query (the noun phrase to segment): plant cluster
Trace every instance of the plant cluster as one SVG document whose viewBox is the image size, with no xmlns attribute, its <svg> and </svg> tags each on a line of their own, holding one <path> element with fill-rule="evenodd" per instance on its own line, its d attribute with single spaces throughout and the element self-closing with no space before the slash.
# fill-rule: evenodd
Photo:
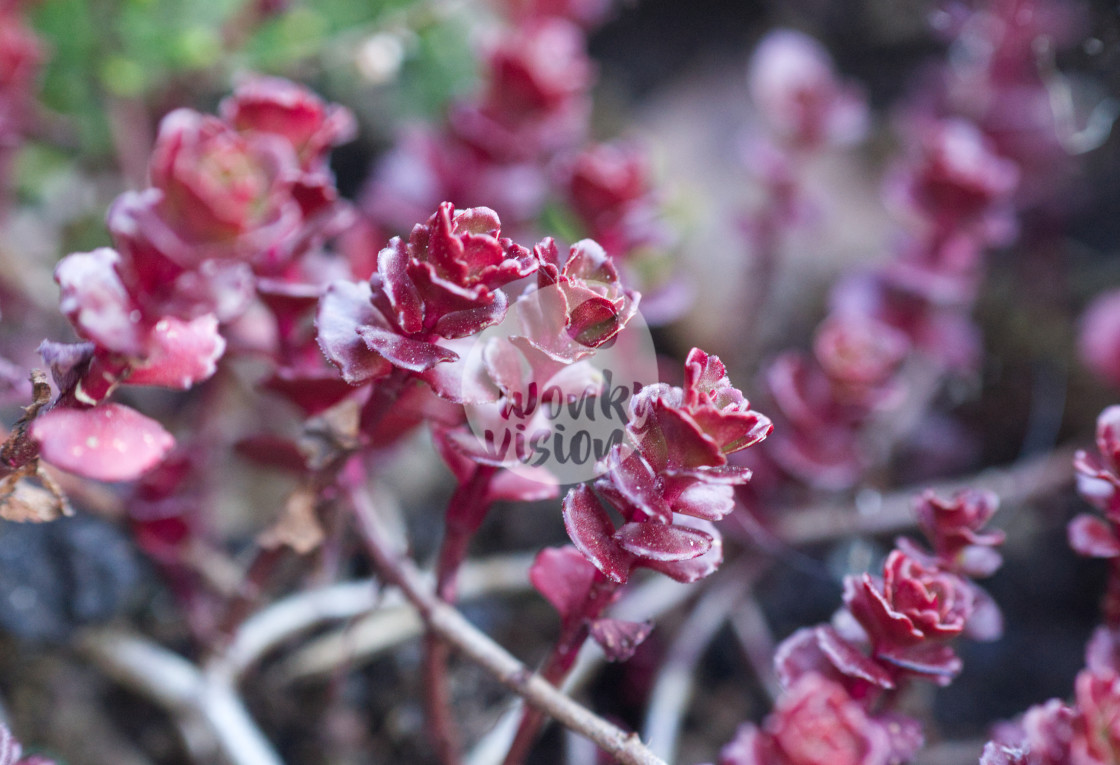
<svg viewBox="0 0 1120 765">
<path fill-rule="evenodd" d="M 373 10 L 254 1 L 184 11 L 166 30 L 177 54 L 151 48 L 144 14 L 122 2 L 119 51 L 64 34 L 65 4 L 82 20 L 80 0 L 0 1 L 0 398 L 7 428 L 0 446 L 0 648 L 0 731 L 0 765 L 122 760 L 233 763 L 431 761 L 446 765 L 559 761 L 547 721 L 563 725 L 568 761 L 651 765 L 701 758 L 724 765 L 884 765 L 931 761 L 972 743 L 980 765 L 1109 765 L 1120 758 L 1120 405 L 1098 414 L 1094 455 L 1057 444 L 1082 440 L 1077 395 L 1064 402 L 1070 425 L 1015 430 L 1023 415 L 992 389 L 1000 324 L 997 305 L 1001 281 L 1036 289 L 1009 262 L 1059 248 L 1085 152 L 1106 150 L 1113 107 L 1104 99 L 1079 128 L 1071 85 L 1054 55 L 1074 42 L 1094 56 L 1084 10 L 1046 0 L 994 0 L 935 9 L 945 61 L 928 65 L 897 109 L 896 140 L 871 222 L 884 233 L 875 256 L 789 287 L 793 250 L 827 230 L 842 189 L 821 181 L 821 168 L 843 157 L 855 188 L 876 173 L 868 137 L 886 133 L 865 93 L 809 34 L 778 27 L 761 36 L 746 68 L 742 183 L 756 192 L 710 252 L 738 299 L 721 313 L 717 285 L 690 274 L 688 223 L 642 141 L 597 138 L 594 42 L 631 11 L 604 0 L 507 0 L 493 5 L 385 2 Z M 969 682 L 974 642 L 1003 646 L 1022 604 L 1001 601 L 1008 561 L 1042 539 L 1016 534 L 1019 516 L 1064 527 L 1072 483 L 1095 510 L 1068 521 L 1068 545 L 1080 556 L 1109 560 L 1099 619 L 1066 699 L 1015 698 L 1005 721 L 957 743 L 931 701 L 933 689 Z M 1097 284 L 1074 295 L 1084 319 L 1063 317 L 1091 417 L 1120 384 L 1120 302 Z M 35 727 L 24 677 L 3 678 L 22 660 L 59 664 L 101 706 L 86 753 L 56 723 Z M 423 120 L 378 125 L 358 88 L 329 80 L 333 45 L 351 54 L 346 74 L 409 99 L 424 81 L 443 96 Z M 438 61 L 464 29 L 480 49 L 473 91 L 448 87 Z M 735 697 L 710 724 L 689 722 L 690 705 L 713 712 L 700 685 L 706 658 L 743 670 L 711 692 Z M 91 225 L 51 209 L 51 172 L 89 189 Z M 410 709 L 400 688 L 424 710 L 407 743 L 371 718 Z M 68 254 L 21 252 L 20 220 L 49 232 Z M 710 352 L 679 338 L 690 315 L 712 326 Z M 780 599 L 783 577 L 801 568 L 823 585 Z M 76 69 L 68 97 L 56 85 L 84 57 L 100 61 L 99 82 Z M 992 436 L 967 423 L 976 406 L 995 410 Z M 360 667 L 387 653 L 402 658 L 383 678 Z M 504 711 L 479 700 L 500 685 L 515 699 Z M 1039 452 L 1005 465 L 1009 436 Z M 1066 275 L 1088 267 L 1051 253 L 1048 267 Z M 169 718 L 152 724 L 126 711 L 155 705 Z M 49 298 L 26 274 L 53 273 Z M 114 711 L 109 682 L 132 692 Z M 784 613 L 812 613 L 778 632 Z M 595 694 L 579 692 L 599 672 Z"/>
</svg>

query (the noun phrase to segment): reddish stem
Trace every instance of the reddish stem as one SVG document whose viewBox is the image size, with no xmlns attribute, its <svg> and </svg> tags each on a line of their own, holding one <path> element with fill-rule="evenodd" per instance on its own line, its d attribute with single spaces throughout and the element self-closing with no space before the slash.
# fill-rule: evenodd
<svg viewBox="0 0 1120 765">
<path fill-rule="evenodd" d="M 490 507 L 489 494 L 490 483 L 497 470 L 495 466 L 477 465 L 470 477 L 459 485 L 449 501 L 445 517 L 445 533 L 438 557 L 436 570 L 438 598 L 452 604 L 457 598 L 457 575 L 466 556 L 469 545 L 484 519 Z M 446 765 L 455 765 L 460 762 L 460 736 L 451 711 L 452 703 L 447 668 L 450 651 L 448 646 L 437 636 L 429 632 L 426 636 L 423 676 L 428 727 L 440 762 Z"/>
<path fill-rule="evenodd" d="M 566 618 L 555 646 L 539 674 L 552 685 L 559 688 L 572 668 L 580 650 L 590 633 L 590 622 L 598 617 L 616 598 L 620 585 L 598 573 L 582 610 Z M 528 756 L 546 717 L 539 709 L 527 706 L 524 711 L 515 737 L 502 765 L 521 765 Z"/>
<path fill-rule="evenodd" d="M 445 519 L 446 526 L 436 568 L 438 594 L 444 601 L 453 602 L 456 598 L 457 574 L 465 558 L 470 543 L 490 509 L 489 492 L 490 484 L 498 468 L 487 465 L 477 465 L 470 477 L 459 485 L 449 501 Z"/>
</svg>

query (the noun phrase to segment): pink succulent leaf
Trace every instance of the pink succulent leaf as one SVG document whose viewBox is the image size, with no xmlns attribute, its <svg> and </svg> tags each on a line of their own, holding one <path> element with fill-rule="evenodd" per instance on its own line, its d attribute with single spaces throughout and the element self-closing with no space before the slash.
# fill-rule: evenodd
<svg viewBox="0 0 1120 765">
<path fill-rule="evenodd" d="M 1070 546 L 1079 554 L 1087 557 L 1112 558 L 1120 556 L 1120 541 L 1117 537 L 1114 526 L 1096 516 L 1081 513 L 1068 524 L 1068 538 Z"/>
<path fill-rule="evenodd" d="M 757 46 L 749 64 L 748 78 L 751 100 L 770 131 L 781 140 L 808 147 L 822 144 L 845 145 L 858 140 L 865 132 L 868 120 L 867 107 L 859 90 L 840 81 L 830 56 L 821 44 L 811 37 L 792 30 L 779 29 L 769 33 Z"/>
<path fill-rule="evenodd" d="M 148 353 L 143 360 L 133 364 L 127 383 L 134 385 L 151 385 L 185 390 L 213 375 L 217 367 L 217 361 L 225 351 L 226 343 L 218 330 L 218 319 L 212 315 L 205 315 L 188 322 L 172 317 L 163 317 L 152 328 L 147 341 Z"/>
<path fill-rule="evenodd" d="M 1002 744 L 991 740 L 985 746 L 981 754 L 979 765 L 1030 765 L 1028 751 L 1019 747 Z"/>
<path fill-rule="evenodd" d="M 1112 405 L 1103 410 L 1097 419 L 1096 442 L 1098 450 L 1105 462 L 1105 467 L 1115 474 L 1120 471 L 1120 405 Z"/>
<path fill-rule="evenodd" d="M 642 642 L 646 639 L 653 629 L 653 624 L 649 621 L 640 623 L 607 618 L 593 620 L 590 627 L 590 635 L 602 648 L 608 661 L 620 662 L 629 660 Z"/>
<path fill-rule="evenodd" d="M 360 327 L 377 325 L 388 331 L 389 326 L 384 317 L 376 310 L 371 302 L 371 290 L 368 283 L 356 283 L 340 281 L 331 285 L 321 299 L 316 320 L 318 342 L 326 358 L 340 370 L 345 382 L 355 385 L 386 376 L 392 371 L 392 363 L 381 355 L 372 351 L 359 333 Z"/>
<path fill-rule="evenodd" d="M 619 275 L 611 257 L 598 243 L 590 239 L 582 239 L 571 246 L 566 262 L 563 267 L 563 275 L 570 279 L 607 285 L 613 284 L 619 281 Z"/>
<path fill-rule="evenodd" d="M 831 765 L 886 765 L 890 762 L 891 744 L 883 725 L 868 715 L 863 705 L 851 697 L 842 685 L 822 675 L 808 672 L 781 695 L 757 735 L 746 742 L 745 759 L 721 759 L 721 765 L 807 765 L 811 763 L 827 763 Z"/>
<path fill-rule="evenodd" d="M 100 481 L 125 481 L 134 480 L 159 463 L 174 444 L 174 439 L 158 422 L 120 404 L 108 403 L 91 409 L 57 408 L 33 420 L 30 431 L 31 436 L 40 443 L 40 455 L 46 461 L 70 472 Z"/>
<path fill-rule="evenodd" d="M 357 334 L 365 343 L 368 349 L 375 352 L 398 367 L 414 372 L 423 372 L 442 362 L 453 361 L 459 358 L 457 354 L 450 350 L 435 344 L 409 338 L 377 325 L 365 325 L 357 328 Z"/>
<path fill-rule="evenodd" d="M 517 471 L 501 470 L 491 481 L 487 501 L 532 502 L 553 499 L 559 495 L 559 485 L 553 475 L 542 467 L 520 466 Z"/>
<path fill-rule="evenodd" d="M 114 249 L 100 248 L 91 252 L 69 254 L 56 267 L 54 277 L 60 286 L 61 296 L 59 307 L 82 336 L 109 350 L 129 356 L 141 356 L 145 353 L 148 328 L 141 321 L 141 314 L 117 272 L 122 258 Z"/>
<path fill-rule="evenodd" d="M 1091 371 L 1115 387 L 1120 386 L 1120 290 L 1109 290 L 1095 297 L 1080 318 L 1077 348 L 1080 359 Z"/>
<path fill-rule="evenodd" d="M 688 560 L 702 555 L 708 551 L 712 543 L 712 536 L 704 531 L 675 525 L 652 522 L 630 522 L 622 525 L 615 534 L 616 539 L 622 547 L 639 558 L 665 562 Z"/>
<path fill-rule="evenodd" d="M 738 728 L 732 740 L 721 748 L 718 765 L 768 765 L 765 755 L 758 751 L 761 743 L 761 731 L 752 723 L 745 723 Z"/>
<path fill-rule="evenodd" d="M 1097 455 L 1091 455 L 1084 451 L 1080 450 L 1075 453 L 1073 461 L 1077 491 L 1085 501 L 1109 515 L 1114 515 L 1120 512 L 1120 477 L 1102 465 L 1101 458 Z"/>
<path fill-rule="evenodd" d="M 734 489 L 732 485 L 697 480 L 692 482 L 673 500 L 672 511 L 712 521 L 720 520 L 730 513 L 735 507 Z"/>
<path fill-rule="evenodd" d="M 959 554 L 955 570 L 964 576 L 978 578 L 985 578 L 991 576 L 1002 566 L 1003 558 L 999 552 L 989 547 L 978 545 L 972 545 L 964 548 Z M 1003 541 L 1002 534 L 999 538 L 999 544 Z"/>
<path fill-rule="evenodd" d="M 478 403 L 478 399 L 471 397 L 477 392 L 469 386 L 472 381 L 469 366 L 470 348 L 474 337 L 440 341 L 440 347 L 456 355 L 458 359 L 441 362 L 430 368 L 417 374 L 418 378 L 422 380 L 443 400 L 452 404 L 460 404 L 465 402 Z"/>
<path fill-rule="evenodd" d="M 614 538 L 615 531 L 613 523 L 602 505 L 587 485 L 581 485 L 569 491 L 563 502 L 562 513 L 566 530 L 578 550 L 605 575 L 614 582 L 623 583 L 628 579 L 630 569 L 636 557 L 621 546 Z"/>
<path fill-rule="evenodd" d="M 249 263 L 226 260 L 210 259 L 199 263 L 196 268 L 182 272 L 174 279 L 169 293 L 160 304 L 160 312 L 165 315 L 170 314 L 191 318 L 208 313 L 216 315 L 220 322 L 230 322 L 245 312 L 253 300 L 255 291 L 255 277 Z"/>
<path fill-rule="evenodd" d="M 774 653 L 774 669 L 779 681 L 783 687 L 788 687 L 804 674 L 811 672 L 823 674 L 829 671 L 829 662 L 821 650 L 815 627 L 802 627 L 793 632 L 778 645 Z"/>
<path fill-rule="evenodd" d="M 1110 672 L 1120 674 L 1120 632 L 1101 625 L 1093 633 L 1086 646 L 1085 655 L 1085 664 L 1088 669 L 1097 674 L 1106 674 Z"/>
<path fill-rule="evenodd" d="M 828 625 L 815 628 L 815 638 L 820 649 L 836 669 L 843 675 L 865 681 L 875 686 L 887 689 L 893 688 L 895 684 L 891 674 L 879 663 L 869 657 L 845 639 L 833 628 Z"/>
<path fill-rule="evenodd" d="M 922 725 L 919 721 L 905 715 L 895 712 L 887 712 L 875 716 L 874 720 L 886 731 L 889 741 L 890 751 L 888 757 L 888 763 L 907 763 L 912 761 L 925 742 Z"/>
<path fill-rule="evenodd" d="M 925 677 L 939 685 L 948 685 L 954 676 L 959 673 L 963 665 L 960 659 L 950 646 L 940 643 L 923 643 L 923 644 L 906 648 L 896 648 L 877 652 L 877 658 L 908 672 Z"/>
<path fill-rule="evenodd" d="M 972 592 L 972 611 L 965 624 L 964 635 L 973 640 L 984 642 L 989 642 L 997 640 L 1003 635 L 1004 621 L 1002 613 L 998 605 L 988 592 L 974 583 L 967 582 Z"/>
<path fill-rule="evenodd" d="M 486 207 L 475 207 L 456 211 L 453 218 L 456 231 L 462 233 L 492 237 L 497 237 L 501 226 L 499 218 L 495 211 Z"/>
<path fill-rule="evenodd" d="M 533 585 L 553 606 L 565 621 L 582 614 L 586 606 L 591 587 L 597 575 L 597 570 L 580 551 L 570 545 L 557 548 L 544 548 L 536 557 L 528 575 Z"/>
</svg>

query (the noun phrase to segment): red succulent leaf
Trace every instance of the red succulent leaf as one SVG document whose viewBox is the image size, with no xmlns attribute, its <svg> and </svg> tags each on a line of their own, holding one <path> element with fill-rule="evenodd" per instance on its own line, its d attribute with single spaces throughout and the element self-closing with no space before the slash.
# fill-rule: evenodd
<svg viewBox="0 0 1120 765">
<path fill-rule="evenodd" d="M 319 414 L 333 406 L 354 392 L 354 388 L 329 368 L 311 371 L 299 369 L 280 368 L 263 383 L 263 388 L 282 396 L 295 405 L 307 416 L 313 416 Z"/>
<path fill-rule="evenodd" d="M 151 385 L 185 390 L 213 375 L 218 361 L 227 346 L 218 329 L 218 319 L 212 315 L 205 315 L 188 322 L 172 317 L 163 317 L 152 328 L 147 341 L 148 352 L 143 360 L 133 364 L 126 382 L 133 385 Z"/>
<path fill-rule="evenodd" d="M 435 344 L 403 336 L 390 329 L 373 324 L 358 326 L 357 333 L 365 343 L 368 349 L 375 352 L 396 366 L 414 372 L 423 372 L 442 362 L 453 361 L 459 358 L 457 354 L 450 350 Z"/>
<path fill-rule="evenodd" d="M 31 436 L 40 443 L 40 455 L 46 461 L 68 471 L 101 481 L 126 481 L 135 479 L 159 463 L 174 444 L 174 439 L 158 422 L 120 404 L 108 403 L 91 409 L 57 408 L 33 420 L 30 430 Z"/>
<path fill-rule="evenodd" d="M 340 370 L 345 381 L 353 385 L 359 384 L 388 375 L 392 370 L 392 363 L 378 353 L 373 352 L 359 333 L 360 327 L 376 325 L 389 330 L 388 322 L 374 307 L 371 301 L 372 294 L 369 284 L 340 281 L 331 285 L 321 299 L 316 320 L 318 342 L 326 358 Z"/>
<path fill-rule="evenodd" d="M 1087 557 L 1112 558 L 1120 556 L 1120 541 L 1112 524 L 1108 523 L 1096 516 L 1081 514 L 1073 519 L 1068 526 L 1068 538 L 1070 546 L 1079 554 Z"/>
<path fill-rule="evenodd" d="M 256 280 L 256 289 L 259 297 L 272 313 L 279 317 L 296 317 L 313 312 L 324 290 L 319 285 L 300 282 L 292 282 L 280 279 L 262 277 Z"/>
<path fill-rule="evenodd" d="M 258 231 L 277 222 L 286 212 L 283 206 L 294 177 L 295 157 L 289 143 L 266 136 L 247 138 L 238 134 L 221 120 L 186 109 L 177 109 L 163 117 L 149 167 L 152 186 L 165 193 L 158 206 L 159 216 L 187 242 L 213 243 L 230 241 L 243 234 Z"/>
<path fill-rule="evenodd" d="M 424 310 L 423 301 L 415 285 L 408 276 L 409 255 L 407 246 L 398 238 L 394 238 L 386 248 L 382 249 L 378 255 L 378 271 L 384 291 L 396 315 L 397 322 L 403 331 L 410 334 L 423 330 Z"/>
<path fill-rule="evenodd" d="M 775 651 L 774 666 L 781 684 L 786 687 L 792 685 L 802 676 L 808 673 L 821 674 L 844 684 L 856 695 L 863 697 L 868 686 L 877 688 L 890 689 L 895 687 L 893 676 L 884 666 L 866 655 L 854 644 L 829 625 L 800 628 L 783 641 Z"/>
<path fill-rule="evenodd" d="M 307 457 L 294 442 L 286 438 L 268 434 L 264 434 L 241 439 L 233 446 L 237 453 L 257 464 L 297 474 L 307 470 Z"/>
<path fill-rule="evenodd" d="M 497 291 L 491 293 L 491 300 L 486 303 L 448 312 L 439 317 L 433 328 L 435 332 L 445 338 L 456 339 L 474 335 L 486 328 L 500 323 L 505 316 L 508 306 L 508 300 L 503 292 Z"/>
<path fill-rule="evenodd" d="M 962 667 L 962 662 L 950 646 L 940 643 L 924 643 L 920 645 L 904 648 L 895 648 L 879 652 L 875 655 L 881 660 L 887 662 L 911 673 L 923 676 L 942 686 L 949 684 L 954 676 L 959 673 Z"/>
<path fill-rule="evenodd" d="M 569 491 L 563 502 L 562 513 L 566 530 L 577 549 L 606 576 L 613 581 L 624 584 L 636 557 L 622 547 L 614 537 L 615 531 L 612 521 L 598 499 L 587 485 L 581 485 Z"/>
<path fill-rule="evenodd" d="M 998 497 L 992 492 L 965 489 L 958 492 L 949 500 L 942 500 L 930 489 L 919 497 L 915 505 L 919 526 L 930 542 L 942 566 L 972 576 L 984 576 L 994 573 L 1002 559 L 991 548 L 1004 542 L 1004 533 L 1000 530 L 982 531 L 982 529 L 998 509 Z"/>
<path fill-rule="evenodd" d="M 631 658 L 639 645 L 646 639 L 653 629 L 653 624 L 647 621 L 639 623 L 607 618 L 593 620 L 590 627 L 590 635 L 602 648 L 608 661 L 615 662 L 626 661 Z"/>
<path fill-rule="evenodd" d="M 457 442 L 457 436 L 463 435 L 454 429 L 437 427 L 432 429 L 432 440 L 437 453 L 451 471 L 458 484 L 463 484 L 473 475 L 476 463 L 467 456 Z"/>
<path fill-rule="evenodd" d="M 864 574 L 860 577 L 848 577 L 845 581 L 845 603 L 852 614 L 868 633 L 874 644 L 903 645 L 912 645 L 921 641 L 924 636 L 907 615 L 895 611 L 881 590 L 881 586 L 868 574 Z"/>
<path fill-rule="evenodd" d="M 686 583 L 694 582 L 709 576 L 717 570 L 723 561 L 722 538 L 715 526 L 705 521 L 687 516 L 678 516 L 675 525 L 695 528 L 711 537 L 711 545 L 704 554 L 687 560 L 669 561 L 661 561 L 645 558 L 637 560 L 636 565 L 657 571 L 679 582 Z"/>
<path fill-rule="evenodd" d="M 614 535 L 623 548 L 641 559 L 666 562 L 687 560 L 701 556 L 709 550 L 713 540 L 711 535 L 701 530 L 681 526 L 652 522 L 630 522 L 622 525 Z"/>
<path fill-rule="evenodd" d="M 684 470 L 726 464 L 726 459 L 717 443 L 703 431 L 687 412 L 679 407 L 679 392 L 662 383 L 644 386 L 631 400 L 631 418 L 628 428 L 642 454 L 658 472 L 669 470 Z"/>
<path fill-rule="evenodd" d="M 639 452 L 616 445 L 610 452 L 607 461 L 607 476 L 597 483 L 597 487 L 605 492 L 623 513 L 627 520 L 646 519 L 662 523 L 671 523 L 673 513 L 665 499 L 664 487 L 657 474 Z M 624 450 L 630 453 L 623 456 Z"/>
<path fill-rule="evenodd" d="M 553 606 L 565 621 L 582 614 L 587 602 L 591 587 L 597 575 L 597 570 L 579 550 L 570 546 L 555 548 L 545 548 L 538 553 L 529 572 L 529 578 L 533 585 Z"/>
<path fill-rule="evenodd" d="M 327 105 L 312 91 L 285 79 L 256 75 L 239 84 L 232 96 L 223 100 L 220 106 L 221 116 L 238 130 L 274 134 L 284 137 L 292 146 L 304 167 L 308 169 L 321 159 L 329 148 L 350 141 L 356 133 L 356 122 L 348 109 L 334 104 Z"/>
</svg>

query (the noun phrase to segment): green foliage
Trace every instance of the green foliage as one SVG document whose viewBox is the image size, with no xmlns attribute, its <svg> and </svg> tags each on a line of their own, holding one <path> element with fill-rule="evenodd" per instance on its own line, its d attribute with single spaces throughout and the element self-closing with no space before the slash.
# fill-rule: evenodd
<svg viewBox="0 0 1120 765">
<path fill-rule="evenodd" d="M 113 98 L 145 100 L 156 109 L 163 108 L 161 98 L 172 92 L 180 104 L 212 102 L 227 90 L 234 72 L 254 71 L 305 78 L 308 70 L 354 66 L 345 55 L 369 35 L 385 28 L 403 29 L 410 42 L 398 85 L 389 97 L 395 111 L 404 117 L 438 115 L 449 98 L 470 88 L 476 70 L 462 19 L 444 18 L 417 0 L 307 0 L 263 21 L 251 18 L 252 0 L 46 0 L 33 7 L 33 23 L 49 49 L 40 98 L 46 107 L 62 116 L 73 135 L 74 153 L 90 164 L 106 160 L 113 148 L 106 107 Z M 342 79 L 354 81 L 358 73 L 351 71 Z"/>
</svg>

